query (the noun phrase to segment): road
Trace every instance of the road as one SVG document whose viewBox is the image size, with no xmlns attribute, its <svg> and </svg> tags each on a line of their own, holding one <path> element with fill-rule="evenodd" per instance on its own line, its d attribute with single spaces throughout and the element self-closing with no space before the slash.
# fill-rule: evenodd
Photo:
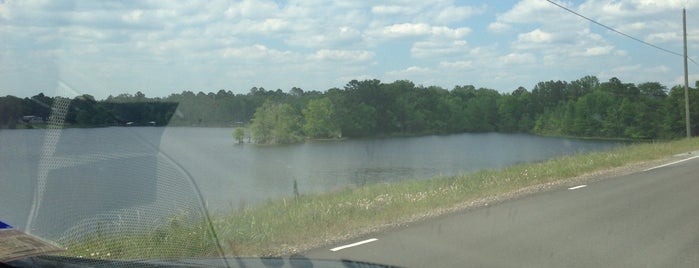
<svg viewBox="0 0 699 268">
<path fill-rule="evenodd" d="M 411 267 L 699 267 L 699 157 L 690 160 L 637 173 L 598 181 L 574 188 L 564 188 L 449 215 L 318 249 L 309 251 L 303 254 L 312 259 L 349 259 Z"/>
</svg>

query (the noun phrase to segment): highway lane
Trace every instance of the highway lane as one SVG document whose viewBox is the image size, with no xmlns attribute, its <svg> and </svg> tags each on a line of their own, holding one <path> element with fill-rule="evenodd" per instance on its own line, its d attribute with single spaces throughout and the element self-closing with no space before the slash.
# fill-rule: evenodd
<svg viewBox="0 0 699 268">
<path fill-rule="evenodd" d="M 303 254 L 312 259 L 341 259 L 360 260 L 411 267 L 699 267 L 699 158 L 669 166 L 594 182 L 572 189 L 564 188 L 440 217 L 384 232 L 309 251 Z M 363 242 L 349 247 L 354 242 Z"/>
</svg>

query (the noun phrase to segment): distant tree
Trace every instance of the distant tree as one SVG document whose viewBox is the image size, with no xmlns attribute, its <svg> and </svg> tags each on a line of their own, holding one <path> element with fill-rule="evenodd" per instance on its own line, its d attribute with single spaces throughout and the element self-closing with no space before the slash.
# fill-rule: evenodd
<svg viewBox="0 0 699 268">
<path fill-rule="evenodd" d="M 252 136 L 256 143 L 261 144 L 286 144 L 299 142 L 303 140 L 300 128 L 300 117 L 297 111 L 289 104 L 280 104 L 267 100 L 258 108 L 253 116 L 251 127 Z"/>
<path fill-rule="evenodd" d="M 301 132 L 301 117 L 298 111 L 289 104 L 284 103 L 277 106 L 275 117 L 275 122 L 273 130 L 274 143 L 279 144 L 286 144 L 297 143 L 303 141 L 303 136 Z"/>
<path fill-rule="evenodd" d="M 657 82 L 645 82 L 647 83 L 642 83 L 637 86 L 639 90 L 641 95 L 646 97 L 649 98 L 654 98 L 663 99 L 668 96 L 666 92 L 667 88 L 666 87 Z"/>
<path fill-rule="evenodd" d="M 276 104 L 270 101 L 265 101 L 261 106 L 257 108 L 254 114 L 252 119 L 252 123 L 250 127 L 252 132 L 252 136 L 256 143 L 266 144 L 268 143 L 272 143 L 273 139 L 273 126 L 275 122 L 274 109 L 276 109 Z"/>
<path fill-rule="evenodd" d="M 296 87 L 292 87 L 292 89 L 290 91 L 290 95 L 298 97 L 303 96 L 304 92 L 303 89 Z"/>
<path fill-rule="evenodd" d="M 337 136 L 339 130 L 334 120 L 334 108 L 332 103 L 329 98 L 325 97 L 323 98 L 310 100 L 302 112 L 304 117 L 303 130 L 306 135 L 311 138 L 328 138 Z"/>
<path fill-rule="evenodd" d="M 244 128 L 242 127 L 238 127 L 234 130 L 233 135 L 234 139 L 238 142 L 237 143 L 241 144 L 243 143 L 246 136 L 246 132 Z"/>
</svg>

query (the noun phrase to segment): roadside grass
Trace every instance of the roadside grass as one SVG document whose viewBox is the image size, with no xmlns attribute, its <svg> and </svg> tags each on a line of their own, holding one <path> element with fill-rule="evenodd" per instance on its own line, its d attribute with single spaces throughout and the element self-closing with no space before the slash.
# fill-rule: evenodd
<svg viewBox="0 0 699 268">
<path fill-rule="evenodd" d="M 93 234 L 81 238 L 66 242 L 66 251 L 59 254 L 61 255 L 93 259 L 135 259 L 168 258 L 220 256 L 206 222 L 195 220 L 184 212 L 171 217 L 161 225 L 149 231 L 125 230 L 121 227 L 114 230 L 97 231 Z"/>
<path fill-rule="evenodd" d="M 605 152 L 597 152 L 560 157 L 537 163 L 522 164 L 498 170 L 486 170 L 464 175 L 439 177 L 427 180 L 417 180 L 395 183 L 382 183 L 353 188 L 347 188 L 331 193 L 302 195 L 297 198 L 271 200 L 257 206 L 243 209 L 233 210 L 226 214 L 214 215 L 212 222 L 227 254 L 237 256 L 275 256 L 289 254 L 336 241 L 354 237 L 426 217 L 437 215 L 473 204 L 478 205 L 477 201 L 508 194 L 527 187 L 536 186 L 636 163 L 662 159 L 678 154 L 699 150 L 699 137 L 667 142 L 656 142 L 627 145 Z M 204 225 L 186 228 L 180 224 L 171 224 L 147 234 L 85 241 L 69 248 L 68 255 L 78 256 L 90 251 L 111 252 L 109 258 L 208 256 L 215 255 L 216 249 L 209 236 L 201 236 L 206 232 Z M 160 250 L 133 252 L 124 249 L 144 246 L 165 248 Z"/>
</svg>

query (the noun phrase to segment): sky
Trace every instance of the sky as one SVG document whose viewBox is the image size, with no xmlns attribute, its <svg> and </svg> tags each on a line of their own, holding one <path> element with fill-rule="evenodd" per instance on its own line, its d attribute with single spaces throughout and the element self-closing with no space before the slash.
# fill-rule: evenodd
<svg viewBox="0 0 699 268">
<path fill-rule="evenodd" d="M 0 96 L 10 95 L 28 97 L 41 93 L 51 96 L 72 97 L 87 93 L 99 99 L 123 93 L 134 94 L 139 91 L 150 97 L 163 97 L 186 90 L 205 93 L 223 90 L 245 94 L 255 87 L 288 92 L 293 87 L 321 92 L 334 87 L 343 88 L 350 80 L 377 79 L 387 83 L 408 79 L 418 85 L 451 88 L 457 85 L 472 85 L 509 93 L 521 86 L 531 91 L 537 82 L 553 80 L 573 81 L 587 75 L 595 75 L 603 82 L 615 77 L 627 83 L 659 82 L 669 87 L 683 84 L 682 9 L 687 8 L 688 56 L 699 60 L 699 0 L 621 0 L 553 1 L 616 30 L 680 55 L 675 55 L 620 35 L 577 16 L 544 0 L 499 1 L 405 0 L 377 1 L 264 0 L 149 1 L 145 0 L 95 1 L 0 0 Z M 690 86 L 699 78 L 699 65 L 689 62 Z"/>
</svg>

